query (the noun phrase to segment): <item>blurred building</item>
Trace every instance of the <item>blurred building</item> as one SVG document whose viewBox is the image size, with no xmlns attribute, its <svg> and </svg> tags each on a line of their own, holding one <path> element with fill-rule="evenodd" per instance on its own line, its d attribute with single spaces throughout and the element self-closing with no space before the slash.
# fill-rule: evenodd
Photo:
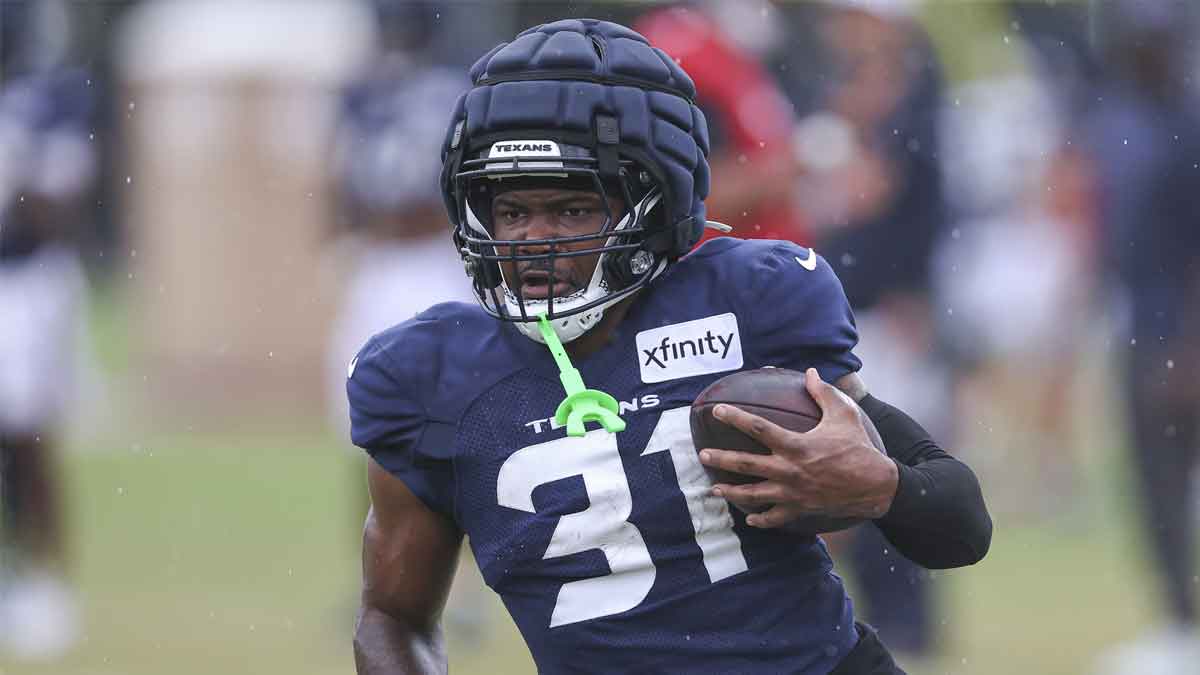
<svg viewBox="0 0 1200 675">
<path fill-rule="evenodd" d="M 157 414 L 192 419 L 248 413 L 252 401 L 254 415 L 320 409 L 325 344 L 335 292 L 320 263 L 327 217 L 332 208 L 327 165 L 339 88 L 363 63 L 376 39 L 369 7 L 358 2 L 211 2 L 196 0 L 143 4 L 128 14 L 119 45 L 120 93 L 116 98 L 125 144 L 122 178 L 129 245 L 128 278 L 137 329 L 133 356 Z"/>
</svg>

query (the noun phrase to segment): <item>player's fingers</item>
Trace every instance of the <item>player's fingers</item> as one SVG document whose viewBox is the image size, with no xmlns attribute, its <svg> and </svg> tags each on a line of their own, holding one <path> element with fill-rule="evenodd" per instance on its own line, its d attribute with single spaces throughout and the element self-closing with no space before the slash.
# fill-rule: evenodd
<svg viewBox="0 0 1200 675">
<path fill-rule="evenodd" d="M 835 386 L 823 380 L 816 368 L 809 368 L 805 373 L 805 384 L 806 388 L 823 412 L 823 419 L 833 413 L 850 409 L 851 400 Z"/>
<path fill-rule="evenodd" d="M 722 497 L 742 507 L 759 507 L 777 503 L 783 499 L 783 487 L 771 481 L 763 481 L 758 483 L 739 485 L 719 484 L 713 487 L 714 494 Z"/>
<path fill-rule="evenodd" d="M 799 508 L 792 505 L 778 504 L 760 513 L 749 514 L 746 519 L 747 524 L 753 527 L 765 529 L 777 528 L 787 524 L 803 513 Z"/>
<path fill-rule="evenodd" d="M 779 457 L 749 452 L 725 450 L 707 448 L 700 451 L 700 461 L 706 466 L 717 469 L 721 469 L 743 475 L 778 479 L 787 477 L 786 466 Z"/>
<path fill-rule="evenodd" d="M 805 382 L 806 388 L 822 410 L 821 419 L 814 429 L 833 423 L 843 423 L 857 420 L 859 416 L 859 409 L 857 405 L 848 395 L 837 387 L 822 380 L 816 368 L 809 368 L 805 373 Z"/>
<path fill-rule="evenodd" d="M 786 442 L 788 435 L 792 433 L 784 428 L 760 416 L 745 411 L 735 406 L 727 404 L 717 404 L 712 411 L 715 418 L 722 422 L 733 426 L 765 446 L 777 451 L 786 448 Z"/>
</svg>

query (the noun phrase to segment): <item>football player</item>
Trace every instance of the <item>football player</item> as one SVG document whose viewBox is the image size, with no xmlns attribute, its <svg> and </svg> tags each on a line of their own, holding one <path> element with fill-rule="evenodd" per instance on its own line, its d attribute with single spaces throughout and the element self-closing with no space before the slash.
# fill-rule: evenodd
<svg viewBox="0 0 1200 675">
<path fill-rule="evenodd" d="M 627 27 L 596 20 L 566 20 L 531 28 L 483 56 L 470 71 L 474 86 L 457 102 L 446 137 L 442 186 L 454 233 L 479 303 L 440 305 L 371 339 L 351 363 L 348 385 L 353 441 L 370 453 L 369 482 L 373 503 L 364 534 L 364 590 L 354 646 L 359 673 L 445 672 L 447 664 L 438 620 L 465 533 L 486 583 L 502 597 L 542 672 L 679 672 L 902 673 L 871 629 L 856 622 L 852 605 L 819 537 L 783 527 L 803 513 L 868 518 L 910 559 L 940 569 L 980 561 L 990 545 L 991 525 L 976 478 L 902 412 L 870 396 L 859 376 L 854 322 L 838 279 L 816 252 L 785 242 L 717 238 L 692 251 L 706 224 L 707 134 L 692 82 L 679 65 Z M 728 373 L 765 366 L 807 371 L 806 387 L 823 409 L 822 423 L 810 433 L 794 433 L 727 405 L 716 415 L 762 441 L 772 456 L 692 447 L 689 406 L 703 388 Z M 738 487 L 711 483 L 706 466 L 764 478 Z M 889 455 L 873 449 L 865 416 L 878 428 Z M 600 422 L 584 428 L 570 410 Z"/>
<path fill-rule="evenodd" d="M 63 69 L 8 80 L 0 91 L 0 535 L 0 656 L 29 660 L 53 659 L 68 649 L 78 638 L 76 602 L 66 577 L 68 568 L 62 519 L 62 480 L 56 465 L 61 430 L 70 408 L 83 361 L 79 357 L 86 282 L 74 241 L 84 217 L 84 202 L 96 176 L 96 158 L 89 137 L 92 103 L 89 80 L 83 71 Z"/>
</svg>

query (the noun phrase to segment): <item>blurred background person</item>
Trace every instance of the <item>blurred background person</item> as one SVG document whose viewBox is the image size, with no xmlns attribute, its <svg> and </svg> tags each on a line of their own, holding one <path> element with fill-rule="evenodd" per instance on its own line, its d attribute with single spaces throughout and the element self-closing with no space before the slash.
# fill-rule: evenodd
<svg viewBox="0 0 1200 675">
<path fill-rule="evenodd" d="M 0 497 L 3 507 L 4 556 L 0 558 L 0 651 L 20 660 L 57 657 L 79 637 L 74 598 L 66 577 L 69 573 L 59 452 L 67 414 L 73 407 L 87 283 L 73 242 L 87 224 L 86 204 L 95 179 L 96 161 L 90 140 L 91 94 L 86 73 L 49 67 L 34 69 L 0 81 Z"/>
<path fill-rule="evenodd" d="M 918 3 L 844 0 L 807 9 L 824 53 L 823 64 L 827 73 L 795 130 L 794 152 L 804 171 L 797 183 L 813 229 L 813 245 L 835 268 L 846 290 L 860 330 L 859 352 L 873 390 L 898 401 L 933 434 L 950 439 L 953 429 L 949 372 L 939 357 L 931 305 L 930 266 L 934 243 L 946 223 L 936 117 L 942 94 L 939 63 L 915 15 Z M 876 627 L 888 645 L 912 661 L 933 654 L 938 622 L 928 572 L 897 553 L 874 527 L 861 527 L 831 539 L 857 585 L 867 621 Z"/>
<path fill-rule="evenodd" d="M 1091 304 L 1094 239 L 1090 164 L 1075 150 L 1053 136 L 1039 151 L 1038 161 L 1024 161 L 1010 186 L 1019 197 L 1005 200 L 999 210 L 960 214 L 949 236 L 941 242 L 936 258 L 937 299 L 944 309 L 938 320 L 947 338 L 947 353 L 959 381 L 959 410 L 970 411 L 1003 429 L 990 438 L 979 437 L 973 451 L 985 456 L 984 462 L 1004 465 L 1007 476 L 997 481 L 998 498 L 1013 516 L 1061 521 L 1082 515 L 1086 505 L 1074 413 L 1082 364 L 1080 360 L 1102 333 L 1087 334 L 1088 320 L 1097 320 Z M 1022 110 L 1036 110 L 1039 106 L 1028 99 L 1031 83 L 1017 81 L 984 85 L 989 89 L 961 93 L 961 106 L 952 111 L 962 122 L 1011 127 Z M 994 167 L 976 174 L 958 173 L 955 181 L 1004 181 Z M 1029 133 L 1022 140 L 1033 140 L 1039 134 Z M 1048 118 L 1024 128 L 1032 130 Z"/>
<path fill-rule="evenodd" d="M 1099 51 L 1104 77 L 1088 119 L 1087 147 L 1098 167 L 1100 208 L 1105 243 L 1104 270 L 1128 309 L 1117 344 L 1122 390 L 1128 421 L 1128 440 L 1141 508 L 1141 528 L 1159 585 L 1159 598 L 1168 620 L 1136 640 L 1113 649 L 1101 659 L 1101 672 L 1156 674 L 1194 672 L 1200 662 L 1200 638 L 1197 634 L 1197 571 L 1195 551 L 1197 459 L 1200 455 L 1200 171 L 1200 117 L 1197 113 L 1197 7 L 1193 3 L 1093 2 Z"/>
<path fill-rule="evenodd" d="M 1080 439 L 1074 423 L 1081 374 L 1104 331 L 1088 330 L 1104 323 L 1092 304 L 1096 225 L 1094 178 L 1089 159 L 1078 146 L 1079 103 L 1074 95 L 1083 85 L 1081 70 L 1065 71 L 1060 51 L 1050 55 L 1037 48 L 1039 34 L 1030 29 L 1010 39 L 1010 49 L 971 77 L 955 85 L 939 112 L 945 151 L 942 156 L 952 227 L 940 237 L 935 265 L 936 317 L 946 347 L 942 358 L 956 371 L 959 417 L 997 432 L 971 435 L 980 462 L 994 464 L 996 498 L 1010 515 L 1065 523 L 1068 518 L 1086 516 Z M 1011 11 L 1003 11 L 995 21 L 1019 25 Z"/>
</svg>

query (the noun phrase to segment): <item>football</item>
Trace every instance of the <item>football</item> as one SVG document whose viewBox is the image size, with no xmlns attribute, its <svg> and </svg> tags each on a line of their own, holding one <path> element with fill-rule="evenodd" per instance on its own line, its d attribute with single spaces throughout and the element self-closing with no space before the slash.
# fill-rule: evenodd
<svg viewBox="0 0 1200 675">
<path fill-rule="evenodd" d="M 695 449 L 712 448 L 770 454 L 770 450 L 739 430 L 716 419 L 712 412 L 715 404 L 726 403 L 762 417 L 792 431 L 805 432 L 815 427 L 821 419 L 821 409 L 806 389 L 804 373 L 787 369 L 769 367 L 739 372 L 724 377 L 711 384 L 699 394 L 691 406 L 690 427 Z M 786 525 L 787 530 L 804 534 L 814 534 L 843 530 L 863 521 L 855 518 L 834 518 L 815 514 L 803 517 Z M 706 467 L 714 483 L 739 484 L 758 482 L 760 478 Z M 873 440 L 877 439 L 877 433 L 869 427 Z"/>
</svg>

